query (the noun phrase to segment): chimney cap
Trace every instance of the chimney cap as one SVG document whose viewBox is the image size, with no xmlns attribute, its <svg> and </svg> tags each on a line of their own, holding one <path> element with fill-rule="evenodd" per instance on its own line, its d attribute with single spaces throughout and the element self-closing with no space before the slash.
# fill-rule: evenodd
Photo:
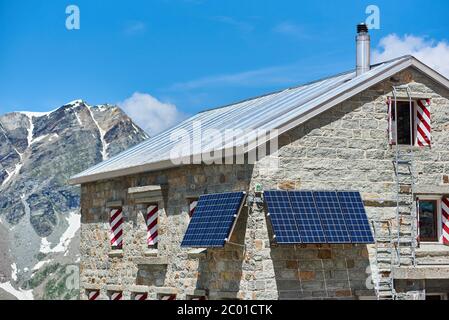
<svg viewBox="0 0 449 320">
<path fill-rule="evenodd" d="M 368 28 L 366 24 L 364 23 L 359 23 L 357 26 L 357 33 L 368 33 Z"/>
</svg>

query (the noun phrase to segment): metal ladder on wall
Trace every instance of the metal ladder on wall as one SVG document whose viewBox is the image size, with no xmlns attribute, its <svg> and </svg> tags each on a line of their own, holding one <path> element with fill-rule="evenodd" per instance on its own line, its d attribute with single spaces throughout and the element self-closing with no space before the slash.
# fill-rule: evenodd
<svg viewBox="0 0 449 320">
<path fill-rule="evenodd" d="M 415 198 L 415 186 L 416 182 L 415 173 L 414 149 L 413 105 L 410 88 L 407 84 L 402 86 L 393 87 L 393 99 L 395 115 L 395 119 L 398 119 L 397 103 L 398 93 L 405 91 L 409 103 L 410 111 L 410 130 L 411 136 L 410 141 L 410 145 L 399 145 L 397 142 L 394 146 L 394 152 L 395 156 L 394 163 L 394 168 L 396 184 L 396 219 L 392 234 L 396 238 L 394 242 L 396 251 L 395 253 L 396 260 L 394 261 L 397 266 L 416 266 L 417 228 L 417 210 Z M 396 140 L 397 138 L 397 124 L 396 126 Z"/>
<path fill-rule="evenodd" d="M 379 220 L 377 221 L 372 221 L 372 225 L 375 236 L 375 266 L 376 270 L 371 270 L 373 276 L 378 275 L 373 281 L 375 286 L 375 290 L 378 300 L 391 300 L 395 299 L 396 293 L 394 287 L 394 283 L 391 274 L 393 264 L 394 250 L 393 238 L 391 232 L 391 220 Z"/>
<path fill-rule="evenodd" d="M 414 142 L 412 138 L 410 140 L 410 145 L 399 145 L 397 142 L 397 124 L 395 127 L 394 162 L 393 160 L 396 187 L 395 185 L 396 205 L 396 216 L 394 220 L 380 220 L 372 223 L 374 233 L 376 237 L 375 252 L 375 260 L 378 276 L 375 282 L 376 293 L 379 300 L 389 299 L 389 300 L 398 298 L 394 286 L 394 282 L 392 271 L 394 266 L 416 265 L 417 227 L 417 209 L 414 197 L 416 184 L 414 158 L 413 148 Z M 397 103 L 398 95 L 401 91 L 405 93 L 408 99 L 410 108 L 410 132 L 413 137 L 413 106 L 410 88 L 408 85 L 399 86 L 393 87 L 393 101 L 395 116 L 397 120 Z"/>
</svg>

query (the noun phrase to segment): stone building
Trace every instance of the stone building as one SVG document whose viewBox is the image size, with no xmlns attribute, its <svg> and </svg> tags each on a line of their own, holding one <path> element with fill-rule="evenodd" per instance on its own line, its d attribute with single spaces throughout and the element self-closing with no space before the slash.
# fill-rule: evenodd
<svg viewBox="0 0 449 320">
<path fill-rule="evenodd" d="M 357 40 L 357 69 L 308 84 L 203 112 L 119 155 L 72 178 L 71 183 L 81 185 L 81 210 L 82 214 L 80 278 L 81 298 L 122 299 L 446 299 L 449 292 L 449 247 L 444 244 L 449 230 L 445 209 L 446 197 L 449 193 L 449 80 L 410 55 L 374 65 L 369 64 L 369 36 L 364 26 L 359 24 Z M 353 190 L 361 193 L 375 243 L 278 243 L 264 198 L 266 190 Z M 246 198 L 225 244 L 221 247 L 193 248 L 180 246 L 191 219 L 191 209 L 201 195 L 245 190 Z M 208 140 L 214 147 L 199 149 L 185 137 L 195 137 L 195 125 L 204 131 L 210 127 L 221 133 L 226 129 L 264 129 L 274 133 L 266 140 L 257 138 L 252 145 L 251 133 L 243 132 L 233 139 L 233 151 L 239 149 L 244 156 L 243 163 L 227 155 L 226 143 Z M 208 161 L 195 162 L 196 150 L 207 151 Z M 266 154 L 250 155 L 255 146 L 262 147 Z M 238 148 L 242 137 L 249 139 Z"/>
</svg>

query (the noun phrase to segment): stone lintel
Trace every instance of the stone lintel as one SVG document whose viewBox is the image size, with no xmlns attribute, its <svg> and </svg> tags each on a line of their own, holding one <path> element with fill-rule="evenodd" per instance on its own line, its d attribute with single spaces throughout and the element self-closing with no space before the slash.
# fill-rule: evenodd
<svg viewBox="0 0 449 320">
<path fill-rule="evenodd" d="M 412 280 L 427 279 L 447 279 L 449 272 L 449 265 L 447 266 L 428 266 L 406 267 L 393 267 L 392 272 L 394 279 L 408 279 Z"/>
<path fill-rule="evenodd" d="M 124 287 L 121 285 L 107 285 L 106 288 L 107 292 L 108 291 L 120 292 L 124 290 Z"/>
<path fill-rule="evenodd" d="M 139 285 L 133 285 L 129 287 L 129 291 L 133 292 L 134 293 L 145 293 L 149 291 L 149 286 Z"/>
<path fill-rule="evenodd" d="M 85 284 L 84 287 L 85 290 L 100 290 L 105 286 L 100 284 L 95 284 L 87 283 L 89 284 Z"/>
<path fill-rule="evenodd" d="M 138 265 L 168 265 L 168 258 L 166 257 L 137 257 L 133 259 L 134 263 Z"/>
<path fill-rule="evenodd" d="M 411 96 L 412 100 L 423 99 L 430 99 L 431 97 L 431 95 L 430 94 L 414 92 L 414 94 L 412 91 Z M 399 91 L 396 96 L 398 98 L 396 99 L 407 100 L 408 102 L 409 97 L 407 94 L 401 91 Z M 392 94 L 388 96 L 392 98 L 393 99 L 394 99 L 393 94 Z"/>
<path fill-rule="evenodd" d="M 123 203 L 122 200 L 113 200 L 106 202 L 106 207 L 109 208 L 118 208 L 122 207 Z"/>
<path fill-rule="evenodd" d="M 149 186 L 132 187 L 128 189 L 128 193 L 130 194 L 141 193 L 151 191 L 161 191 L 162 189 L 160 185 L 147 185 Z"/>
<path fill-rule="evenodd" d="M 176 294 L 178 293 L 178 289 L 173 287 L 155 287 L 154 290 L 157 294 L 165 294 L 169 295 L 172 294 Z"/>
<path fill-rule="evenodd" d="M 433 185 L 417 185 L 415 188 L 415 192 L 418 196 L 419 194 L 438 195 L 448 195 L 449 193 L 449 185 L 441 185 L 437 186 Z"/>
</svg>

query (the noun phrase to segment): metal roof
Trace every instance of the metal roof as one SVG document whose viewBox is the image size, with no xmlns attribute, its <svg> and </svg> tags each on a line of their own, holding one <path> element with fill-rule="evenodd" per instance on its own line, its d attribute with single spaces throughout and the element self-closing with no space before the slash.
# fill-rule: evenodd
<svg viewBox="0 0 449 320">
<path fill-rule="evenodd" d="M 335 105 L 406 68 L 411 66 L 416 67 L 444 85 L 449 86 L 449 81 L 411 56 L 405 56 L 393 60 L 373 65 L 369 71 L 357 77 L 354 70 L 296 87 L 290 88 L 223 107 L 201 112 L 180 123 L 172 128 L 152 137 L 112 158 L 98 164 L 71 178 L 69 183 L 77 184 L 143 172 L 168 168 L 177 166 L 171 159 L 171 150 L 179 144 L 179 140 L 170 139 L 174 135 L 192 137 L 198 137 L 198 130 L 194 130 L 194 123 L 203 131 L 213 129 L 222 132 L 228 129 L 233 130 L 278 130 L 279 134 L 291 129 Z M 195 150 L 213 150 L 224 149 L 231 144 L 227 141 L 211 141 L 206 145 L 193 143 L 191 151 L 186 155 L 193 155 Z M 234 146 L 247 146 L 248 141 L 255 138 L 252 133 L 243 134 L 234 142 Z"/>
</svg>

